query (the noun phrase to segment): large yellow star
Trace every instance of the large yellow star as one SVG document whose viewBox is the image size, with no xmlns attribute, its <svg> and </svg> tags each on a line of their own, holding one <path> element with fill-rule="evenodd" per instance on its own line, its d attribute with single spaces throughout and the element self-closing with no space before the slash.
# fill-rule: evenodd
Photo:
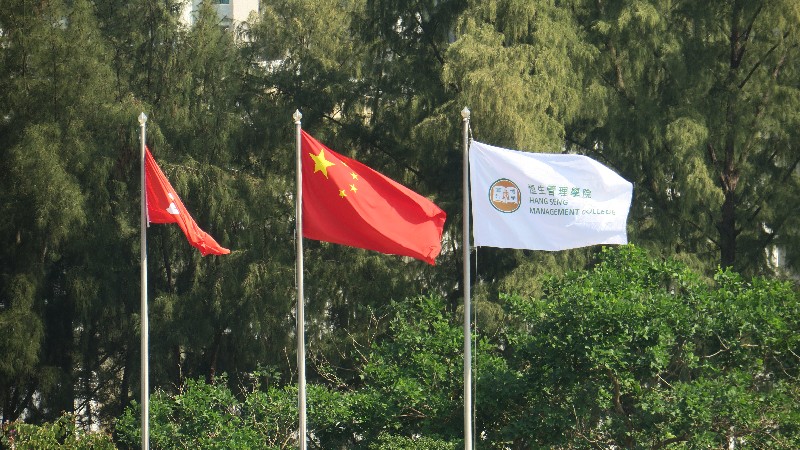
<svg viewBox="0 0 800 450">
<path fill-rule="evenodd" d="M 321 171 L 326 178 L 328 179 L 327 168 L 336 165 L 326 159 L 324 154 L 324 150 L 320 150 L 319 155 L 314 155 L 313 153 L 309 153 L 315 164 L 314 169 L 314 173 Z"/>
</svg>

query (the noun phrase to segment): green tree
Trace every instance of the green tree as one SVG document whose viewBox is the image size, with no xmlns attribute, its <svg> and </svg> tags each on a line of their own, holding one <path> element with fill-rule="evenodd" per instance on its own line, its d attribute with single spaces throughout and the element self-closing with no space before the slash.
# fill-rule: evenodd
<svg viewBox="0 0 800 450">
<path fill-rule="evenodd" d="M 388 132 L 376 132 L 377 127 L 391 124 L 372 117 L 389 107 L 396 109 L 395 100 L 401 101 L 399 87 L 375 104 L 373 94 L 384 95 L 373 77 L 384 76 L 371 65 L 372 46 L 385 45 L 374 36 L 365 43 L 363 21 L 370 6 L 361 1 L 308 3 L 301 1 L 287 0 L 263 5 L 260 22 L 249 29 L 252 40 L 245 50 L 252 66 L 245 88 L 254 95 L 245 105 L 254 121 L 254 136 L 273 144 L 259 147 L 252 157 L 267 180 L 281 180 L 280 188 L 288 207 L 280 218 L 290 231 L 293 227 L 292 197 L 294 190 L 294 139 L 290 115 L 298 108 L 303 114 L 303 127 L 333 149 L 358 160 L 424 194 L 430 194 L 438 204 L 438 194 L 418 172 L 421 149 Z M 311 378 L 320 377 L 338 383 L 356 382 L 359 347 L 368 346 L 376 332 L 374 312 L 391 299 L 399 300 L 419 293 L 449 290 L 453 282 L 440 275 L 448 264 L 444 255 L 436 268 L 419 262 L 357 249 L 306 240 L 305 268 L 306 318 Z M 400 108 L 394 114 L 405 122 L 411 113 Z M 402 67 L 386 54 L 383 62 Z M 416 70 L 412 73 L 418 77 L 429 77 L 426 72 Z M 399 122 L 395 129 L 403 130 Z"/>
<path fill-rule="evenodd" d="M 462 341 L 460 325 L 447 319 L 443 312 L 445 301 L 439 297 L 422 297 L 406 302 L 395 302 L 386 309 L 392 320 L 388 337 L 364 353 L 363 385 L 341 385 L 330 387 L 313 381 L 307 385 L 309 444 L 316 448 L 341 449 L 454 449 L 461 435 L 460 378 L 462 371 L 460 350 Z M 189 378 L 175 395 L 161 390 L 151 398 L 151 441 L 154 448 L 253 448 L 286 449 L 296 447 L 298 411 L 296 385 L 283 385 L 280 374 L 269 371 L 256 371 L 241 379 L 239 389 L 232 391 L 224 376 L 211 383 Z M 135 448 L 140 441 L 140 413 L 136 403 L 119 420 L 116 427 L 122 448 Z"/>
<path fill-rule="evenodd" d="M 369 354 L 364 370 L 365 388 L 377 392 L 376 398 L 384 399 L 373 432 L 376 438 L 381 432 L 410 437 L 417 435 L 429 437 L 440 437 L 450 441 L 460 438 L 459 424 L 463 423 L 460 404 L 463 369 L 463 331 L 444 314 L 444 301 L 439 297 L 420 297 L 409 303 L 394 303 L 389 335 Z"/>
<path fill-rule="evenodd" d="M 636 186 L 632 214 L 632 236 L 643 245 L 661 249 L 666 255 L 677 253 L 696 258 L 712 270 L 717 264 L 746 273 L 768 273 L 767 249 L 774 245 L 795 248 L 799 228 L 789 205 L 799 194 L 797 135 L 797 79 L 798 36 L 796 31 L 800 15 L 795 1 L 745 1 L 731 0 L 712 5 L 688 1 L 570 2 L 587 42 L 593 46 L 594 62 L 587 70 L 587 107 L 598 113 L 569 127 L 568 137 L 580 150 L 610 161 Z"/>
<path fill-rule="evenodd" d="M 26 409 L 32 420 L 60 417 L 61 411 L 86 408 L 98 390 L 91 373 L 114 351 L 105 344 L 115 337 L 113 322 L 106 321 L 106 311 L 125 309 L 103 299 L 124 297 L 122 284 L 115 284 L 115 267 L 128 267 L 124 257 L 102 266 L 93 244 L 109 243 L 118 248 L 125 248 L 124 233 L 120 235 L 117 221 L 105 214 L 117 203 L 119 191 L 116 149 L 127 140 L 120 133 L 120 118 L 132 113 L 129 103 L 117 101 L 111 88 L 107 52 L 88 1 L 54 2 L 36 6 L 24 1 L 3 9 L 0 25 L 4 38 L 2 54 L 5 63 L 0 78 L 3 87 L 2 138 L 5 149 L 0 160 L 5 176 L 0 183 L 4 196 L 2 203 L 4 245 L 1 261 L 4 315 L 29 319 L 18 337 L 29 336 L 26 349 L 14 347 L 7 355 L 36 355 L 36 359 L 21 359 L 15 369 L 26 376 L 3 386 L 5 403 L 4 420 L 12 420 Z M 93 413 L 90 408 L 85 410 L 91 421 Z"/>
<path fill-rule="evenodd" d="M 2 358 L 0 362 L 0 399 L 2 403 L 2 416 L 0 422 L 4 424 L 17 419 L 28 405 L 33 394 L 37 376 L 37 369 L 43 336 L 42 323 L 40 317 L 36 315 L 32 307 L 34 302 L 35 288 L 25 275 L 17 275 L 12 281 L 3 283 L 0 295 L 3 300 L 0 310 L 0 327 L 6 331 L 0 339 L 0 345 L 3 349 Z"/>
<path fill-rule="evenodd" d="M 160 390 L 151 399 L 150 443 L 154 449 L 178 449 L 187 447 L 201 449 L 243 449 L 262 448 L 266 450 L 297 448 L 297 426 L 298 414 L 296 386 L 262 385 L 265 372 L 256 371 L 250 374 L 235 392 L 228 387 L 225 376 L 221 376 L 213 383 L 189 378 L 175 395 Z M 312 382 L 308 385 L 309 403 L 309 422 L 313 430 L 309 439 L 312 446 L 319 448 L 353 448 L 358 445 L 351 425 L 358 422 L 354 414 L 359 396 L 342 393 Z M 135 403 L 119 419 L 116 426 L 121 448 L 138 448 L 141 441 L 139 404 Z"/>
<path fill-rule="evenodd" d="M 100 432 L 89 432 L 82 430 L 75 416 L 65 414 L 52 422 L 41 425 L 35 425 L 18 422 L 10 423 L 3 426 L 3 431 L 0 435 L 0 443 L 6 448 L 25 450 L 116 450 L 110 435 Z"/>
<path fill-rule="evenodd" d="M 205 449 L 240 449 L 261 448 L 265 438 L 257 434 L 253 428 L 243 426 L 242 418 L 239 414 L 240 403 L 229 389 L 223 384 L 209 384 L 199 380 L 188 380 L 181 393 L 172 397 L 162 392 L 153 396 L 150 409 L 151 415 L 150 441 L 153 448 L 164 449 L 190 448 Z M 141 438 L 138 408 L 129 408 L 117 427 L 121 437 L 121 442 L 131 448 L 137 448 Z"/>
<path fill-rule="evenodd" d="M 460 109 L 471 108 L 474 139 L 529 151 L 576 151 L 598 158 L 635 182 L 630 239 L 662 256 L 674 256 L 711 275 L 718 264 L 747 274 L 770 274 L 766 251 L 775 246 L 799 253 L 797 123 L 798 6 L 788 0 L 703 4 L 642 0 L 632 2 L 458 1 L 277 1 L 262 5 L 260 17 L 238 29 L 224 29 L 210 2 L 203 3 L 191 26 L 180 21 L 183 2 L 89 0 L 34 2 L 23 0 L 0 9 L 0 210 L 0 325 L 10 332 L 0 338 L 0 397 L 3 420 L 53 421 L 74 410 L 76 420 L 109 426 L 138 392 L 139 230 L 138 113 L 148 113 L 148 145 L 202 228 L 234 251 L 230 256 L 201 258 L 173 225 L 149 227 L 152 383 L 168 397 L 195 379 L 215 380 L 216 398 L 238 403 L 252 415 L 233 414 L 240 425 L 262 431 L 277 419 L 270 446 L 291 443 L 294 366 L 294 141 L 291 112 L 301 109 L 304 128 L 341 153 L 351 156 L 428 196 L 449 213 L 438 266 L 326 243 L 306 241 L 306 285 L 311 418 L 317 445 L 352 448 L 445 447 L 460 438 L 460 374 L 461 236 Z M 595 272 L 571 274 L 560 282 L 586 290 L 574 292 L 545 277 L 594 263 L 598 247 L 555 253 L 480 249 L 473 279 L 477 334 L 483 336 L 478 354 L 479 422 L 488 443 L 495 446 L 585 446 L 589 439 L 631 447 L 675 443 L 708 447 L 736 438 L 737 445 L 791 446 L 796 439 L 786 404 L 797 397 L 794 324 L 786 286 L 719 272 L 709 288 L 681 264 L 644 260 L 633 250 L 606 253 Z M 247 393 L 233 389 L 259 367 L 271 367 L 274 386 Z M 527 335 L 541 327 L 559 339 Z M 223 414 L 211 421 L 235 420 Z"/>
<path fill-rule="evenodd" d="M 502 401 L 512 420 L 494 417 L 494 410 L 479 412 L 490 441 L 517 448 L 591 448 L 595 447 L 664 448 L 672 444 L 690 447 L 795 448 L 799 438 L 796 408 L 800 362 L 792 349 L 796 346 L 798 293 L 791 284 L 759 279 L 748 281 L 729 271 L 719 272 L 712 283 L 676 262 L 652 260 L 639 248 L 627 246 L 605 251 L 599 264 L 589 271 L 571 273 L 547 282 L 541 299 L 507 298 L 515 325 L 508 334 L 510 371 L 496 371 L 480 378 L 478 399 L 496 396 L 498 384 L 508 386 Z"/>
<path fill-rule="evenodd" d="M 483 142 L 532 152 L 561 152 L 566 144 L 568 125 L 583 121 L 591 112 L 583 107 L 592 94 L 585 88 L 586 68 L 592 64 L 594 49 L 586 41 L 571 10 L 559 2 L 516 0 L 471 1 L 453 26 L 455 40 L 447 47 L 440 77 L 449 94 L 447 114 L 452 117 L 465 106 L 471 110 L 471 138 Z M 491 326 L 487 316 L 496 316 L 499 309 L 490 299 L 496 299 L 499 292 L 537 292 L 537 283 L 529 282 L 549 273 L 582 268 L 597 250 L 591 248 L 552 253 L 486 248 L 476 249 L 477 257 L 474 295 L 477 313 L 485 315 L 482 323 Z M 451 205 L 460 226 L 460 178 L 448 186 Z M 452 171 L 458 162 L 449 160 L 444 169 Z M 449 135 L 450 142 L 460 142 L 458 135 Z M 459 128 L 455 125 L 440 124 L 439 128 Z M 460 146 L 453 159 L 460 158 Z M 451 276 L 460 277 L 456 271 Z"/>
</svg>

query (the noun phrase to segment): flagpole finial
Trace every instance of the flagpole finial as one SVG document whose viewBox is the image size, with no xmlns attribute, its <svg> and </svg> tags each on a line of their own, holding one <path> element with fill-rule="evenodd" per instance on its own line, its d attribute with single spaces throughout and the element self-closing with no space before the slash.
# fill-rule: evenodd
<svg viewBox="0 0 800 450">
<path fill-rule="evenodd" d="M 295 122 L 295 123 L 299 123 L 302 118 L 303 117 L 301 112 L 300 112 L 298 108 L 292 116 Z"/>
<path fill-rule="evenodd" d="M 139 124 L 143 126 L 146 122 L 148 118 L 147 116 L 143 111 L 138 117 Z"/>
<path fill-rule="evenodd" d="M 461 114 L 464 119 L 464 120 L 468 120 L 470 117 L 470 111 L 467 107 L 463 107 L 465 108 L 461 111 Z"/>
</svg>

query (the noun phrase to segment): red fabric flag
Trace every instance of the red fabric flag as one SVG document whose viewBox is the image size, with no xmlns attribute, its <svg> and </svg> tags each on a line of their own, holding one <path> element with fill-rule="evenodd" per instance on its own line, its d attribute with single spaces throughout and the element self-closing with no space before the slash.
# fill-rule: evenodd
<svg viewBox="0 0 800 450">
<path fill-rule="evenodd" d="M 429 200 L 355 160 L 337 154 L 303 131 L 301 137 L 303 189 L 303 236 L 307 238 L 367 249 L 389 254 L 408 256 L 433 264 L 441 249 L 441 240 L 446 213 Z"/>
<path fill-rule="evenodd" d="M 198 248 L 203 256 L 211 254 L 218 255 L 229 254 L 230 250 L 222 247 L 209 235 L 200 228 L 188 212 L 177 194 L 152 156 L 148 148 L 145 148 L 145 171 L 148 223 L 177 223 L 184 233 L 192 246 Z"/>
</svg>

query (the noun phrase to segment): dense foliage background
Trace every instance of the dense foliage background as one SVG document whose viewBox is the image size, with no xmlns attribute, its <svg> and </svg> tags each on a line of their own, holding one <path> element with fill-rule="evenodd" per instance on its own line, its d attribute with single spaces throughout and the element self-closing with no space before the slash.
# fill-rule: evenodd
<svg viewBox="0 0 800 450">
<path fill-rule="evenodd" d="M 292 447 L 296 407 L 293 111 L 303 111 L 303 127 L 326 144 L 427 195 L 448 213 L 443 251 L 436 265 L 308 240 L 304 254 L 311 425 L 318 448 L 456 448 L 461 435 L 461 168 L 460 109 L 470 107 L 472 137 L 483 142 L 533 152 L 577 151 L 606 163 L 636 185 L 629 223 L 630 246 L 601 254 L 599 247 L 552 253 L 483 248 L 475 250 L 473 301 L 475 312 L 478 444 L 489 448 L 696 447 L 797 448 L 798 336 L 797 286 L 779 281 L 800 271 L 800 41 L 800 5 L 791 0 L 696 2 L 690 0 L 560 1 L 520 0 L 264 1 L 257 16 L 235 28 L 223 28 L 212 4 L 204 4 L 191 27 L 180 22 L 180 0 L 17 0 L 0 2 L 0 382 L 3 446 L 12 438 L 76 440 L 73 430 L 97 427 L 113 438 L 88 434 L 83 448 L 135 445 L 139 372 L 139 229 L 138 114 L 148 114 L 148 145 L 200 226 L 233 252 L 223 257 L 201 257 L 173 225 L 148 228 L 151 370 L 154 446 L 214 448 L 222 442 Z"/>
</svg>

